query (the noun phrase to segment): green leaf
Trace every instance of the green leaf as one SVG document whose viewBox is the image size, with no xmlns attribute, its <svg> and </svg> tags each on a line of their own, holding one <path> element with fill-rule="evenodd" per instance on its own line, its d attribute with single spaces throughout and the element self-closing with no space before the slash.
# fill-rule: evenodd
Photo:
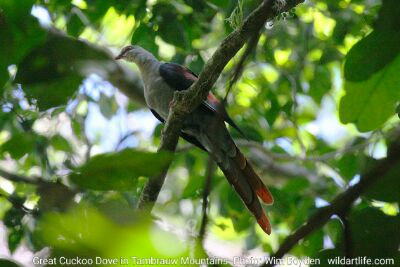
<svg viewBox="0 0 400 267">
<path fill-rule="evenodd" d="M 323 66 L 317 66 L 315 70 L 314 76 L 312 80 L 310 82 L 310 87 L 309 92 L 310 96 L 314 99 L 315 102 L 319 104 L 326 93 L 329 92 L 332 86 L 331 81 L 331 76 L 330 72 L 328 68 Z"/>
<path fill-rule="evenodd" d="M 400 117 L 400 104 L 398 104 L 396 108 L 396 114 L 397 112 L 399 119 Z"/>
<path fill-rule="evenodd" d="M 30 0 L 0 0 L 0 40 L 2 40 L 0 43 L 0 88 L 2 88 L 4 84 L 9 78 L 7 69 L 10 64 L 18 64 L 33 48 L 42 43 L 46 36 L 46 32 L 40 27 L 38 21 L 33 17 L 30 14 L 34 1 Z"/>
<path fill-rule="evenodd" d="M 81 82 L 81 78 L 75 75 L 71 75 L 64 78 L 56 78 L 53 80 L 49 80 L 45 82 L 41 83 L 37 83 L 25 86 L 24 89 L 28 96 L 35 99 L 40 110 L 45 110 L 62 105 L 67 104 L 68 99 L 74 94 Z"/>
<path fill-rule="evenodd" d="M 395 216 L 388 216 L 379 210 L 374 208 L 366 208 L 361 210 L 352 212 L 349 220 L 351 233 L 354 246 L 354 256 L 366 256 L 372 258 L 383 258 L 392 257 L 397 253 L 400 242 L 400 219 L 399 215 Z"/>
<path fill-rule="evenodd" d="M 1 150 L 3 151 L 7 151 L 11 156 L 11 157 L 15 159 L 19 159 L 23 156 L 28 153 L 32 153 L 33 150 L 34 152 L 35 144 L 35 140 L 33 135 L 28 133 L 16 133 L 5 143 L 1 146 Z"/>
<path fill-rule="evenodd" d="M 3 219 L 4 225 L 8 227 L 9 228 L 11 228 L 19 226 L 21 223 L 21 221 L 25 214 L 23 210 L 15 208 L 16 207 L 11 207 L 5 214 Z M 24 202 L 20 203 L 22 205 L 23 203 Z"/>
<path fill-rule="evenodd" d="M 140 215 L 137 211 L 130 206 L 128 205 L 127 201 L 119 199 L 112 199 L 106 201 L 99 204 L 97 208 L 100 212 L 115 223 L 121 225 L 127 225 L 132 223 L 136 221 Z"/>
<path fill-rule="evenodd" d="M 332 218 L 332 219 L 328 221 L 324 228 L 325 229 L 327 234 L 330 238 L 334 244 L 337 244 L 342 237 L 343 227 L 341 222 L 339 218 Z"/>
<path fill-rule="evenodd" d="M 358 129 L 362 132 L 370 131 L 378 128 L 389 118 L 395 114 L 396 103 L 400 100 L 400 74 L 400 55 L 392 63 L 373 75 L 370 79 L 360 82 L 346 82 L 345 85 L 346 95 L 341 99 L 339 111 L 339 116 L 342 123 L 355 123 Z"/>
<path fill-rule="evenodd" d="M 143 23 L 135 30 L 132 36 L 131 43 L 137 45 L 141 46 L 147 50 L 155 55 L 159 54 L 158 53 L 158 47 L 155 42 L 155 36 L 154 32 L 149 25 Z"/>
<path fill-rule="evenodd" d="M 57 150 L 63 151 L 69 153 L 73 151 L 73 150 L 69 142 L 62 136 L 58 134 L 52 137 L 50 141 L 51 147 L 52 145 L 54 149 Z"/>
<path fill-rule="evenodd" d="M 67 33 L 72 36 L 77 37 L 80 35 L 85 28 L 85 26 L 81 20 L 76 13 L 73 13 L 70 18 L 67 24 Z"/>
<path fill-rule="evenodd" d="M 45 213 L 40 219 L 37 225 L 36 238 L 40 240 L 52 248 L 52 256 L 62 256 L 67 257 L 78 256 L 86 258 L 91 257 L 115 258 L 120 259 L 120 257 L 129 258 L 133 255 L 139 258 L 147 258 L 151 256 L 159 258 L 164 257 L 187 257 L 187 250 L 183 243 L 176 238 L 173 234 L 163 231 L 155 225 L 152 224 L 148 217 L 143 214 L 133 222 L 123 226 L 116 224 L 94 208 L 81 205 L 65 213 Z M 119 264 L 103 264 L 100 266 L 110 266 Z M 170 244 L 174 244 L 173 248 Z"/>
<path fill-rule="evenodd" d="M 239 127 L 250 141 L 251 140 L 258 142 L 262 142 L 263 141 L 263 137 L 262 136 L 259 132 L 254 126 L 247 123 L 243 123 L 239 124 Z M 233 130 L 232 129 L 231 134 L 234 138 L 243 138 L 243 136 L 235 130 Z"/>
<path fill-rule="evenodd" d="M 138 177 L 143 176 L 148 177 L 160 174 L 172 158 L 171 154 L 164 152 L 152 153 L 148 152 L 136 151 L 131 149 L 127 149 L 116 153 L 109 153 L 97 155 L 92 158 L 85 164 L 77 169 L 77 173 L 73 173 L 70 177 L 73 182 L 79 186 L 84 188 L 96 190 L 114 190 L 127 191 L 136 187 L 137 179 Z"/>
<path fill-rule="evenodd" d="M 72 39 L 62 35 L 51 34 L 43 45 L 31 52 L 21 63 L 18 67 L 16 81 L 22 84 L 22 87 L 29 99 L 35 99 L 40 110 L 44 110 L 66 104 L 67 102 L 77 90 L 80 83 L 88 68 L 96 68 L 96 66 L 111 59 L 109 55 L 103 51 L 90 46 L 84 42 Z"/>
<path fill-rule="evenodd" d="M 306 255 L 313 258 L 316 256 L 323 246 L 323 240 L 324 236 L 322 230 L 318 230 L 307 236 L 304 239 L 300 246 L 295 247 L 293 251 L 294 255 L 299 255 L 297 256 Z"/>
<path fill-rule="evenodd" d="M 38 186 L 37 193 L 40 197 L 38 204 L 40 211 L 52 211 L 57 210 L 64 211 L 72 204 L 75 193 L 71 191 L 68 187 L 60 183 L 48 183 Z"/>
<path fill-rule="evenodd" d="M 118 105 L 114 97 L 112 96 L 110 97 L 102 93 L 101 92 L 100 98 L 98 104 L 100 108 L 100 111 L 103 116 L 108 119 L 111 119 L 116 113 L 118 109 Z"/>
<path fill-rule="evenodd" d="M 10 230 L 8 234 L 8 246 L 11 253 L 13 253 L 21 242 L 22 239 L 24 235 L 24 231 L 23 231 L 22 227 L 13 227 L 15 228 L 10 228 Z"/>
<path fill-rule="evenodd" d="M 379 13 L 379 16 L 375 26 L 376 29 L 381 30 L 387 30 L 400 31 L 400 7 L 398 1 L 399 0 L 383 0 L 383 3 Z"/>
<path fill-rule="evenodd" d="M 346 57 L 344 72 L 346 80 L 351 81 L 362 81 L 368 79 L 372 75 L 392 62 L 400 52 L 400 18 L 398 14 L 400 13 L 400 7 L 397 0 L 384 0 L 379 13 L 378 19 L 375 24 L 374 31 L 369 35 L 353 46 Z"/>
<path fill-rule="evenodd" d="M 172 3 L 164 2 L 158 2 L 152 11 L 160 15 L 156 18 L 156 22 L 159 28 L 157 33 L 162 39 L 168 43 L 172 44 L 177 47 L 184 49 L 189 47 L 190 43 L 184 27 L 182 24 L 181 14 L 177 14 L 177 10 L 175 8 Z"/>
<path fill-rule="evenodd" d="M 10 260 L 4 259 L 0 259 L 0 267 L 21 267 L 21 266 L 14 262 Z"/>
<path fill-rule="evenodd" d="M 269 109 L 265 111 L 265 117 L 270 127 L 273 127 L 274 124 L 279 115 L 281 108 L 278 101 L 276 94 L 275 94 L 271 91 L 270 90 L 266 96 L 266 97 L 270 103 L 270 107 Z"/>
<path fill-rule="evenodd" d="M 347 182 L 348 181 L 349 181 L 358 173 L 359 169 L 359 157 L 358 157 L 354 154 L 345 154 L 338 160 L 337 165 L 337 166 L 340 171 L 341 176 L 345 178 Z"/>
<path fill-rule="evenodd" d="M 184 199 L 191 198 L 197 198 L 201 196 L 204 186 L 204 177 L 202 176 L 198 177 L 190 177 L 189 181 L 184 190 L 181 197 Z"/>
<path fill-rule="evenodd" d="M 396 202 L 400 203 L 400 180 L 399 176 L 400 170 L 400 163 L 391 169 L 386 175 L 382 177 L 373 185 L 365 192 L 365 196 L 376 200 L 388 202 Z"/>
<path fill-rule="evenodd" d="M 330 266 L 337 267 L 342 267 L 342 265 L 340 264 L 333 264 L 327 261 L 333 259 L 334 259 L 337 257 L 344 257 L 344 254 L 340 250 L 335 248 L 336 249 L 326 249 L 319 252 L 315 258 L 320 260 L 318 261 L 320 262 L 315 262 L 314 264 L 310 264 L 310 266 L 323 267 L 332 267 Z"/>
<path fill-rule="evenodd" d="M 346 61 L 344 67 L 344 74 L 347 81 L 363 81 L 371 77 L 373 74 L 382 69 L 393 61 L 400 52 L 400 32 L 390 31 L 374 31 L 351 48 L 346 57 Z"/>
<path fill-rule="evenodd" d="M 233 227 L 235 230 L 235 231 L 239 233 L 244 231 L 248 229 L 250 226 L 254 225 L 255 219 L 254 221 L 254 217 L 247 213 L 242 212 L 244 213 L 238 213 L 231 217 L 233 223 Z M 242 208 L 245 209 L 245 207 Z"/>
<path fill-rule="evenodd" d="M 218 6 L 220 8 L 225 10 L 226 9 L 231 5 L 231 1 L 229 0 L 209 0 L 206 2 L 210 2 L 208 3 Z"/>
</svg>

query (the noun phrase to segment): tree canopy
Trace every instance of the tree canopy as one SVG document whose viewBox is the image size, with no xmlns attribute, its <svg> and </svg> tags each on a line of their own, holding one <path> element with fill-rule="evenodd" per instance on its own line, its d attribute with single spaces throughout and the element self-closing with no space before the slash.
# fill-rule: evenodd
<svg viewBox="0 0 400 267">
<path fill-rule="evenodd" d="M 106 266 L 142 264 L 141 260 L 168 259 L 173 263 L 199 265 L 197 260 L 225 259 L 212 265 L 225 266 L 244 264 L 233 260 L 234 255 L 243 260 L 258 259 L 256 265 L 270 266 L 276 264 L 267 260 L 291 257 L 319 259 L 319 263 L 310 266 L 324 266 L 337 255 L 349 258 L 390 259 L 399 265 L 400 225 L 399 211 L 400 191 L 400 8 L 396 0 L 329 0 L 325 1 L 267 0 L 171 0 L 104 1 L 86 0 L 0 0 L 0 219 L 0 232 L 4 234 L 5 245 L 0 241 L 0 266 L 33 266 L 35 259 L 46 265 L 72 264 L 73 259 L 94 261 L 93 265 Z M 140 75 L 136 65 L 114 61 L 114 57 L 127 43 L 140 45 L 164 61 L 171 61 L 187 66 L 195 73 L 215 76 L 216 81 L 210 90 L 225 103 L 228 112 L 247 137 L 229 128 L 238 146 L 250 160 L 276 199 L 273 205 L 263 207 L 271 219 L 272 235 L 265 235 L 208 154 L 181 139 L 174 153 L 163 149 L 163 125 L 158 123 L 145 105 Z M 157 200 L 151 212 L 138 208 L 142 192 L 150 178 L 165 175 L 161 191 L 153 196 Z M 261 21 L 261 30 L 241 26 L 261 4 L 269 4 L 268 21 Z M 221 73 L 206 68 L 217 49 L 232 52 L 232 58 L 226 54 Z M 225 37 L 237 32 L 243 36 L 237 53 L 225 45 L 233 40 Z"/>
</svg>

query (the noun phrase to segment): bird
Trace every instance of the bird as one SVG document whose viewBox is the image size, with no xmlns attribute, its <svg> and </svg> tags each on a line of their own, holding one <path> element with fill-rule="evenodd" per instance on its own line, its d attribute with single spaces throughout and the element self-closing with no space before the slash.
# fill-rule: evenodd
<svg viewBox="0 0 400 267">
<path fill-rule="evenodd" d="M 274 200 L 269 190 L 264 184 L 249 162 L 236 145 L 227 128 L 225 122 L 242 134 L 244 134 L 229 116 L 225 108 L 217 98 L 210 92 L 205 100 L 189 114 L 185 120 L 180 136 L 192 144 L 209 153 L 216 162 L 247 208 L 252 213 L 261 229 L 267 234 L 271 235 L 271 225 L 261 205 L 259 198 L 266 204 L 272 205 Z M 121 49 L 115 60 L 121 59 L 136 64 L 141 74 L 144 86 L 144 94 L 145 100 L 150 110 L 157 119 L 163 123 L 167 120 L 174 93 L 178 91 L 187 90 L 199 77 L 189 69 L 176 63 L 167 63 L 159 61 L 152 53 L 137 45 L 129 45 Z"/>
</svg>

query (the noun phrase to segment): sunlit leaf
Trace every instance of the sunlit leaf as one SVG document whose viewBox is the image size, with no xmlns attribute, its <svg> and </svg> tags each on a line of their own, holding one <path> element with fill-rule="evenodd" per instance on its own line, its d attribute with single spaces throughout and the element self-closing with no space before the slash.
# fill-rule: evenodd
<svg viewBox="0 0 400 267">
<path fill-rule="evenodd" d="M 169 257 L 174 258 L 186 255 L 186 249 L 184 244 L 177 239 L 174 235 L 161 230 L 157 226 L 153 225 L 149 219 L 144 216 L 139 217 L 138 220 L 122 227 L 114 223 L 93 208 L 82 206 L 75 208 L 64 214 L 58 213 L 48 213 L 43 216 L 39 223 L 36 235 L 46 244 L 53 247 L 53 253 L 68 257 L 79 256 L 84 256 L 94 260 L 98 257 L 107 258 L 128 258 L 131 264 L 131 257 L 143 258 L 150 257 Z M 174 246 L 170 247 L 173 242 Z"/>
<path fill-rule="evenodd" d="M 400 75 L 398 75 L 400 68 L 400 55 L 392 63 L 373 75 L 370 79 L 360 82 L 346 82 L 345 87 L 346 91 L 346 95 L 341 99 L 339 111 L 340 118 L 343 123 L 355 123 L 358 129 L 363 132 L 373 130 L 382 125 L 387 119 L 395 114 L 396 103 L 400 100 L 400 92 L 399 88 L 400 82 Z"/>
<path fill-rule="evenodd" d="M 380 10 L 378 19 L 375 24 L 375 29 L 371 34 L 364 38 L 351 49 L 346 57 L 346 61 L 344 69 L 345 78 L 350 81 L 362 81 L 367 79 L 380 70 L 392 62 L 400 52 L 400 27 L 399 28 L 400 20 L 398 14 L 400 13 L 400 9 L 397 0 L 383 0 L 383 4 Z"/>
<path fill-rule="evenodd" d="M 148 177 L 160 174 L 171 159 L 171 155 L 165 152 L 151 153 L 149 152 L 137 151 L 130 149 L 126 149 L 120 152 L 97 155 L 93 157 L 85 164 L 77 169 L 76 173 L 71 174 L 70 178 L 73 182 L 81 187 L 96 190 L 119 190 L 126 191 L 135 188 L 138 177 L 143 176 Z"/>
</svg>

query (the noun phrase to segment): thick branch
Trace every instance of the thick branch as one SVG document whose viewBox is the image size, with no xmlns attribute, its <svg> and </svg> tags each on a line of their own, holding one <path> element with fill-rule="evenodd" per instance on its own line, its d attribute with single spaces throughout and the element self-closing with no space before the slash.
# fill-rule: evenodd
<svg viewBox="0 0 400 267">
<path fill-rule="evenodd" d="M 41 178 L 37 177 L 33 177 L 31 178 L 26 176 L 20 175 L 15 174 L 2 169 L 0 169 L 0 177 L 4 177 L 3 178 L 13 182 L 25 183 L 30 184 L 39 185 L 45 183 Z"/>
<path fill-rule="evenodd" d="M 359 183 L 350 187 L 344 192 L 336 197 L 329 206 L 322 208 L 312 216 L 311 216 L 307 222 L 292 234 L 285 239 L 276 253 L 272 257 L 276 259 L 281 258 L 295 246 L 302 239 L 317 229 L 321 227 L 330 219 L 332 215 L 337 214 L 339 215 L 348 209 L 353 202 L 358 198 L 371 186 L 381 178 L 383 177 L 398 164 L 400 164 L 400 144 L 398 143 L 390 148 L 390 153 L 387 158 L 378 162 L 370 169 L 365 172 L 362 176 Z M 274 266 L 271 264 L 264 264 L 263 267 Z"/>
<path fill-rule="evenodd" d="M 226 65 L 245 43 L 248 39 L 261 29 L 266 21 L 272 19 L 276 13 L 286 11 L 305 0 L 295 0 L 287 1 L 286 5 L 281 7 L 276 3 L 281 3 L 284 1 L 264 0 L 244 21 L 242 25 L 225 38 L 213 55 L 207 62 L 199 76 L 198 80 L 186 91 L 175 93 L 174 100 L 165 126 L 163 132 L 161 143 L 159 150 L 175 151 L 179 136 L 181 130 L 186 116 L 190 113 L 206 98 L 208 93 L 220 75 Z M 162 175 L 150 178 L 148 183 L 145 187 L 139 202 L 139 207 L 146 206 L 145 202 L 152 202 L 148 207 L 152 207 L 162 187 L 168 169 L 166 169 Z M 150 193 L 154 195 L 149 196 Z"/>
</svg>

